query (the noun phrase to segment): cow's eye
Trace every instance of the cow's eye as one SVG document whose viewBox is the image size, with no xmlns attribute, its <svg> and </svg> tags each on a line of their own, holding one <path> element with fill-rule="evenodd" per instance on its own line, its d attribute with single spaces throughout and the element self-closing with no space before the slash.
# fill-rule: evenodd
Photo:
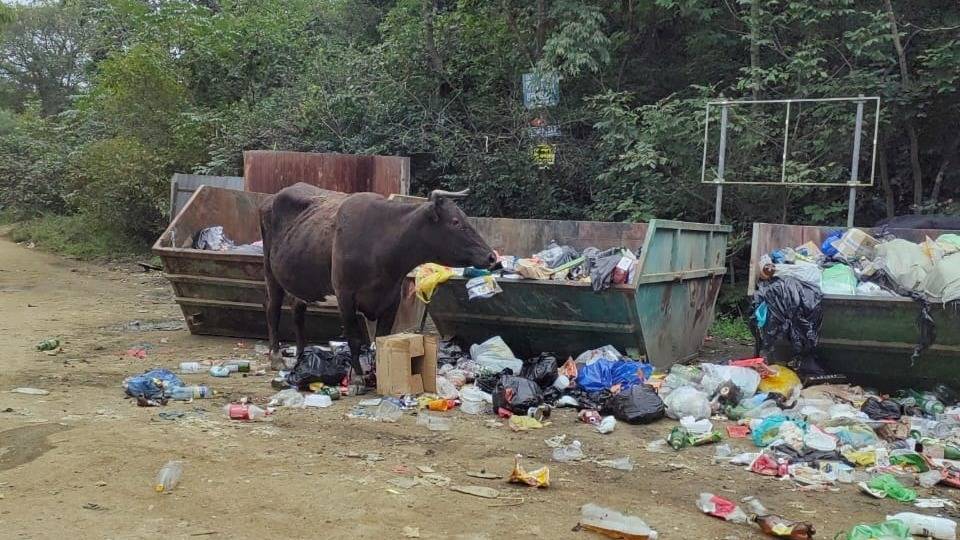
<svg viewBox="0 0 960 540">
<path fill-rule="evenodd" d="M 453 218 L 452 223 L 453 226 L 458 227 L 460 226 L 460 220 L 457 218 Z"/>
</svg>

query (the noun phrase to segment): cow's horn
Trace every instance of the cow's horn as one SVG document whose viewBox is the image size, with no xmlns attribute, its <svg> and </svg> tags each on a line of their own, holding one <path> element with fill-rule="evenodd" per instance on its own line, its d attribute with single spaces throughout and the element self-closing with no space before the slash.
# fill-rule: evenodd
<svg viewBox="0 0 960 540">
<path fill-rule="evenodd" d="M 434 201 L 440 198 L 462 198 L 466 197 L 469 193 L 469 188 L 458 192 L 454 192 L 443 190 L 434 190 L 430 192 L 429 199 L 430 201 Z"/>
</svg>

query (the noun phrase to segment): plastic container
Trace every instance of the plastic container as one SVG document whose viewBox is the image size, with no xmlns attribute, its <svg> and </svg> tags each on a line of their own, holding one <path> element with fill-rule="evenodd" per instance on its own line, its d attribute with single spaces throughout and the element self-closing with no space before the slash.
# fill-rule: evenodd
<svg viewBox="0 0 960 540">
<path fill-rule="evenodd" d="M 179 366 L 180 372 L 184 374 L 193 374 L 200 373 L 204 370 L 204 366 L 200 362 L 192 361 L 188 361 L 186 362 L 181 362 Z"/>
<path fill-rule="evenodd" d="M 304 398 L 303 405 L 305 407 L 325 408 L 332 405 L 332 400 L 330 396 L 324 393 L 325 394 L 309 394 Z"/>
<path fill-rule="evenodd" d="M 172 491 L 179 482 L 182 476 L 183 470 L 183 461 L 172 460 L 167 462 L 160 470 L 157 475 L 154 485 L 154 490 L 158 493 L 162 493 Z"/>
<path fill-rule="evenodd" d="M 582 450 L 580 441 L 574 440 L 569 445 L 558 447 L 553 450 L 552 457 L 554 461 L 565 462 L 577 461 L 583 459 L 585 456 Z"/>
<path fill-rule="evenodd" d="M 298 391 L 292 388 L 288 388 L 277 393 L 272 396 L 269 405 L 272 406 L 297 407 L 302 407 L 304 403 L 304 396 Z"/>
<path fill-rule="evenodd" d="M 267 414 L 267 411 L 255 405 L 240 403 L 232 403 L 225 406 L 224 410 L 226 414 L 230 419 L 239 420 L 251 420 L 255 421 L 265 418 Z"/>
<path fill-rule="evenodd" d="M 950 519 L 909 512 L 902 512 L 885 518 L 889 521 L 892 520 L 897 520 L 901 521 L 909 527 L 911 535 L 930 537 L 940 540 L 956 540 L 956 522 Z"/>
<path fill-rule="evenodd" d="M 465 413 L 474 415 L 483 414 L 487 409 L 486 393 L 473 386 L 463 387 L 460 393 L 461 405 L 461 411 Z"/>
<path fill-rule="evenodd" d="M 182 386 L 173 388 L 170 394 L 170 397 L 175 400 L 182 400 L 186 401 L 194 399 L 202 399 L 212 397 L 216 393 L 204 385 L 194 385 L 192 386 Z"/>
<path fill-rule="evenodd" d="M 581 513 L 580 526 L 584 529 L 592 531 L 608 537 L 619 538 L 626 538 L 642 540 L 654 540 L 658 538 L 657 532 L 653 530 L 640 518 L 623 514 L 617 511 L 590 503 L 581 507 Z"/>
</svg>

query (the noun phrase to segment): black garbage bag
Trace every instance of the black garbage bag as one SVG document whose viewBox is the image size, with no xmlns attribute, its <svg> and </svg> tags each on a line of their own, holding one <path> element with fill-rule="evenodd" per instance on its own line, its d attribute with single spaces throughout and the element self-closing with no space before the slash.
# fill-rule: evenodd
<svg viewBox="0 0 960 540">
<path fill-rule="evenodd" d="M 886 400 L 882 401 L 872 397 L 868 397 L 861 407 L 861 411 L 868 415 L 872 420 L 896 420 L 902 417 L 902 413 L 901 406 L 897 403 L 891 400 Z"/>
<path fill-rule="evenodd" d="M 515 414 L 526 415 L 529 408 L 538 406 L 543 403 L 543 394 L 539 385 L 532 380 L 511 375 L 502 375 L 492 394 L 493 407 L 495 411 L 501 408 L 508 410 Z"/>
<path fill-rule="evenodd" d="M 325 350 L 317 346 L 309 346 L 299 355 L 296 363 L 286 378 L 287 383 L 292 387 L 304 390 L 313 382 L 321 382 L 327 385 L 339 385 L 343 379 L 349 372 L 351 355 L 348 348 L 338 349 L 337 352 Z"/>
<path fill-rule="evenodd" d="M 578 403 L 577 410 L 589 409 L 590 410 L 601 410 L 606 402 L 614 395 L 608 389 L 594 392 L 589 392 L 577 387 L 565 389 L 565 391 L 561 394 L 570 396 L 576 399 Z"/>
<path fill-rule="evenodd" d="M 550 387 L 559 376 L 557 359 L 549 353 L 542 353 L 537 357 L 525 360 L 521 369 L 520 376 L 534 381 L 540 386 L 544 388 Z"/>
<path fill-rule="evenodd" d="M 193 249 L 223 251 L 234 247 L 234 242 L 227 237 L 222 226 L 214 226 L 199 230 L 194 236 L 192 245 Z"/>
<path fill-rule="evenodd" d="M 612 248 L 601 252 L 597 248 L 589 247 L 584 250 L 583 255 L 585 257 L 584 266 L 584 274 L 589 274 L 591 281 L 591 286 L 594 291 L 598 292 L 609 288 L 612 282 L 613 272 L 622 257 L 622 248 Z"/>
<path fill-rule="evenodd" d="M 762 352 L 769 353 L 780 339 L 786 339 L 791 343 L 794 357 L 800 359 L 810 359 L 817 344 L 822 321 L 821 292 L 816 285 L 790 277 L 775 277 L 770 280 L 760 282 L 753 299 L 753 313 L 751 321 L 759 333 L 760 343 Z"/>
<path fill-rule="evenodd" d="M 785 444 L 768 447 L 778 457 L 787 459 L 791 463 L 810 463 L 820 461 L 840 461 L 847 465 L 854 466 L 854 464 L 840 454 L 838 450 L 828 451 L 821 451 L 804 447 L 803 451 L 798 451 L 792 447 Z"/>
<path fill-rule="evenodd" d="M 601 410 L 601 414 L 611 414 L 619 420 L 632 424 L 643 424 L 653 422 L 663 417 L 665 413 L 665 406 L 656 391 L 646 385 L 636 385 L 609 398 L 604 404 Z"/>
</svg>

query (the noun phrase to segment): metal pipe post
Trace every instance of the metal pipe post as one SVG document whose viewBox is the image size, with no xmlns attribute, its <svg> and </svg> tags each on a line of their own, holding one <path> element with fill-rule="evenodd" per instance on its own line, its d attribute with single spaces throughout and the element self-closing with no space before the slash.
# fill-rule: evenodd
<svg viewBox="0 0 960 540">
<path fill-rule="evenodd" d="M 721 223 L 723 187 L 725 167 L 726 137 L 728 118 L 728 106 L 724 103 L 721 108 L 720 136 L 719 147 L 718 174 L 716 180 L 717 184 L 716 189 L 715 216 L 714 223 L 718 225 Z"/>
<path fill-rule="evenodd" d="M 860 153 L 864 103 L 862 93 L 860 99 L 857 103 L 857 107 L 853 148 L 853 152 L 851 168 L 847 223 L 847 227 L 850 228 L 854 226 L 854 219 L 856 199 L 856 184 L 858 179 L 859 169 L 859 161 Z"/>
</svg>

